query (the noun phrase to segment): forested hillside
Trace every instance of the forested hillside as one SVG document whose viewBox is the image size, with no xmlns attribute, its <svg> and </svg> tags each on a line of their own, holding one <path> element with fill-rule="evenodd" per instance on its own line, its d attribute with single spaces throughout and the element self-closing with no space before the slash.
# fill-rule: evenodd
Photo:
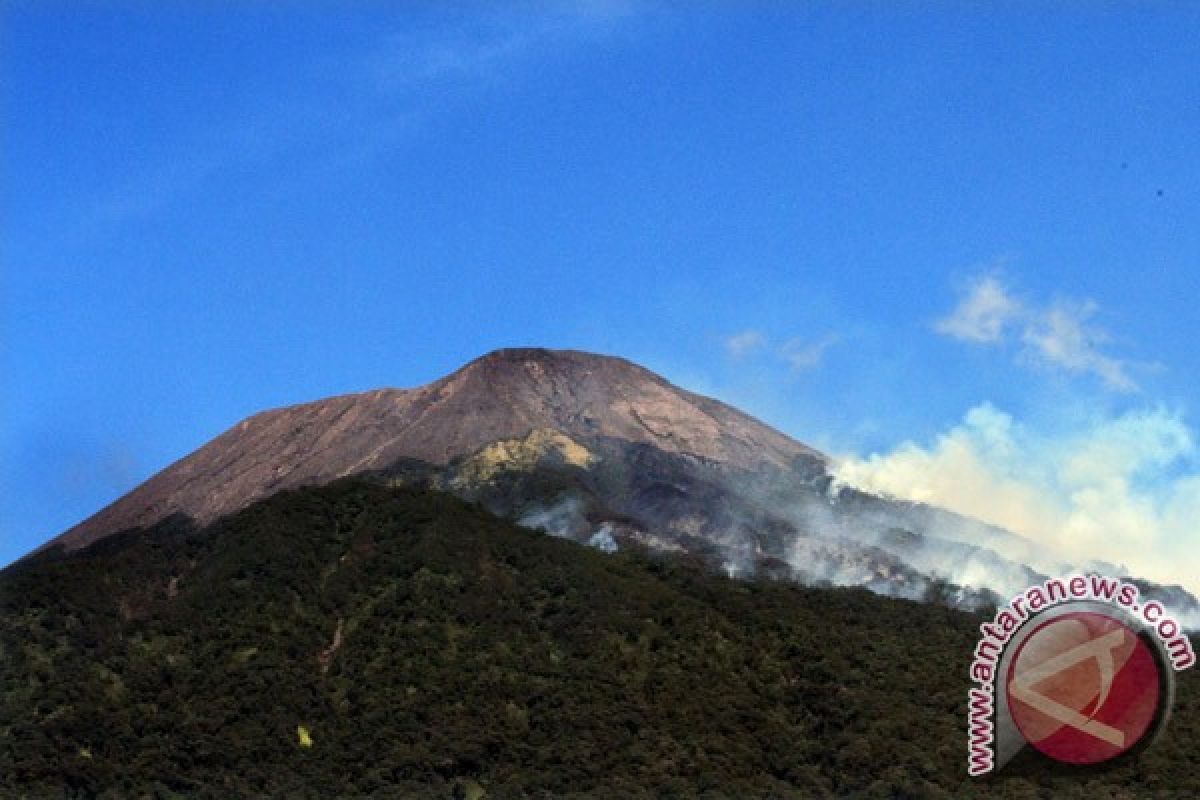
<svg viewBox="0 0 1200 800">
<path fill-rule="evenodd" d="M 980 618 L 945 608 L 880 597 L 868 592 L 734 581 L 687 563 L 626 551 L 611 555 L 520 528 L 446 494 L 343 481 L 323 488 L 286 491 L 199 531 L 180 518 L 114 537 L 66 557 L 51 552 L 0 572 L 0 793 L 5 797 L 406 797 L 939 797 L 1070 798 L 1200 796 L 1200 680 L 1184 672 L 1167 737 L 1138 760 L 1107 772 L 1083 774 L 1022 760 L 991 781 L 966 780 L 964 718 L 968 663 Z"/>
</svg>

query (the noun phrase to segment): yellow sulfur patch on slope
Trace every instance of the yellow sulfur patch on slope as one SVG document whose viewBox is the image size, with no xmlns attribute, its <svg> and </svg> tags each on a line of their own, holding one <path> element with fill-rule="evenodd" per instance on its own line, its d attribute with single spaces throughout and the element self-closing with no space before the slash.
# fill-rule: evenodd
<svg viewBox="0 0 1200 800">
<path fill-rule="evenodd" d="M 464 463 L 456 482 L 469 485 L 489 480 L 502 471 L 507 469 L 530 470 L 548 455 L 555 455 L 567 464 L 583 468 L 591 466 L 597 459 L 589 450 L 561 432 L 550 429 L 535 429 L 523 438 L 500 440 L 487 445 Z"/>
</svg>

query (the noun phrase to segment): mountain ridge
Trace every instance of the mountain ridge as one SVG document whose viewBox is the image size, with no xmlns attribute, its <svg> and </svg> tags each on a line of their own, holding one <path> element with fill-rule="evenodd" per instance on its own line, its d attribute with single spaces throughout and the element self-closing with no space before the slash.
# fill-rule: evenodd
<svg viewBox="0 0 1200 800">
<path fill-rule="evenodd" d="M 440 467 L 498 440 L 518 438 L 542 427 L 559 430 L 574 438 L 601 435 L 655 446 L 663 451 L 700 456 L 747 468 L 765 464 L 786 469 L 796 458 L 826 463 L 826 456 L 724 403 L 684 390 L 626 359 L 577 351 L 536 348 L 510 348 L 491 351 L 438 380 L 410 389 L 380 389 L 341 395 L 260 412 L 243 419 L 196 450 L 174 462 L 125 495 L 42 546 L 73 550 L 127 528 L 144 527 L 172 513 L 184 513 L 203 524 L 277 491 L 384 468 L 401 459 L 417 459 Z"/>
<path fill-rule="evenodd" d="M 200 528 L 278 492 L 358 476 L 393 486 L 413 486 L 451 492 L 505 518 L 576 542 L 615 549 L 632 544 L 695 559 L 732 576 L 784 579 L 806 584 L 867 587 L 879 593 L 977 610 L 1054 574 L 1075 569 L 1032 541 L 949 511 L 876 496 L 838 485 L 826 455 L 717 400 L 685 390 L 625 359 L 571 350 L 512 348 L 493 351 L 434 381 L 409 389 L 377 389 L 267 410 L 246 418 L 95 514 L 34 551 L 73 552 L 125 530 L 145 528 L 179 514 Z M 1174 606 L 1200 619 L 1200 606 L 1190 594 L 1164 587 Z"/>
</svg>

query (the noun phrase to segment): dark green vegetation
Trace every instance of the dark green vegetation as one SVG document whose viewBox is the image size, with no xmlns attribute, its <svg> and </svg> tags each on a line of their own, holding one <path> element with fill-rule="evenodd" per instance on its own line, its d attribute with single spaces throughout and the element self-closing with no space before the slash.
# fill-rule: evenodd
<svg viewBox="0 0 1200 800">
<path fill-rule="evenodd" d="M 344 482 L 324 488 L 283 493 L 199 532 L 178 520 L 109 539 L 80 554 L 27 561 L 0 574 L 0 795 L 7 797 L 475 797 L 482 788 L 488 797 L 1088 797 L 1200 797 L 1200 683 L 1197 670 L 1182 675 L 1177 711 L 1166 739 L 1135 762 L 1103 774 L 1050 773 L 1025 764 L 984 783 L 965 779 L 965 675 L 979 619 L 960 612 L 852 591 L 806 589 L 782 583 L 747 584 L 630 552 L 612 556 L 521 529 L 445 494 Z M 311 733 L 311 747 L 301 746 L 298 726 Z"/>
</svg>

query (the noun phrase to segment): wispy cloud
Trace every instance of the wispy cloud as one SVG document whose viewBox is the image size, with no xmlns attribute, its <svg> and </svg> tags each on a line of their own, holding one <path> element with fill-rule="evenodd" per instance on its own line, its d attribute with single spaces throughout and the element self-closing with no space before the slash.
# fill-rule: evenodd
<svg viewBox="0 0 1200 800">
<path fill-rule="evenodd" d="M 951 337 L 971 342 L 990 343 L 999 341 L 1006 326 L 1022 313 L 1021 305 L 1012 297 L 998 279 L 989 275 L 981 278 L 971 286 L 958 306 L 946 317 L 934 324 L 937 331 Z"/>
<path fill-rule="evenodd" d="M 592 2 L 451 15 L 434 27 L 382 33 L 376 39 L 363 42 L 358 57 L 333 59 L 317 53 L 308 62 L 322 68 L 294 75 L 296 85 L 313 84 L 314 89 L 297 100 L 291 86 L 277 88 L 257 101 L 197 123 L 184 140 L 162 143 L 162 150 L 136 164 L 100 194 L 83 214 L 85 227 L 143 219 L 173 207 L 222 179 L 247 174 L 276 176 L 278 184 L 294 178 L 298 172 L 351 163 L 392 151 L 399 137 L 410 132 L 416 122 L 455 106 L 450 99 L 502 76 L 516 75 L 518 66 L 530 66 L 602 41 L 638 10 L 635 5 L 617 2 Z"/>
<path fill-rule="evenodd" d="M 724 344 L 727 354 L 736 359 L 741 359 L 763 348 L 766 344 L 767 340 L 764 334 L 756 330 L 750 329 L 735 334 L 725 339 Z"/>
<path fill-rule="evenodd" d="M 406 31 L 389 34 L 365 62 L 377 88 L 386 92 L 426 83 L 439 83 L 449 80 L 473 80 L 493 77 L 523 61 L 551 51 L 557 52 L 590 39 L 602 37 L 634 13 L 636 5 L 608 1 L 551 5 L 524 11 L 483 14 L 462 24 L 434 31 Z"/>
<path fill-rule="evenodd" d="M 1193 522 L 1200 511 L 1200 473 L 1185 467 L 1194 463 L 1196 435 L 1178 414 L 1159 408 L 1142 409 L 1115 416 L 1080 419 L 1071 429 L 1057 433 L 1033 430 L 986 402 L 968 411 L 963 420 L 925 445 L 908 441 L 889 452 L 843 459 L 837 470 L 840 481 L 866 490 L 940 506 L 1016 531 L 1080 565 L 1098 559 L 1124 566 L 1143 577 L 1181 584 L 1200 592 L 1200 531 Z"/>
<path fill-rule="evenodd" d="M 527 51 L 546 34 L 540 29 L 467 34 L 460 32 L 444 34 L 431 40 L 426 36 L 409 32 L 389 36 L 380 50 L 371 56 L 370 68 L 378 90 L 391 91 L 419 84 L 451 78 L 469 78 L 481 76 L 493 71 Z"/>
<path fill-rule="evenodd" d="M 1138 388 L 1128 374 L 1125 363 L 1102 352 L 1099 347 L 1111 340 L 1107 333 L 1088 322 L 1097 310 L 1095 303 L 1089 301 L 1082 303 L 1063 303 L 1047 309 L 1029 320 L 1022 334 L 1022 341 L 1028 346 L 1027 352 L 1035 360 L 1051 368 L 1062 368 L 1070 372 L 1095 374 L 1109 386 L 1120 391 L 1132 391 Z"/>
<path fill-rule="evenodd" d="M 792 337 L 769 351 L 771 358 L 785 363 L 791 373 L 801 373 L 815 368 L 821 365 L 828 350 L 841 341 L 841 336 L 835 332 L 816 338 Z M 764 333 L 756 329 L 747 329 L 726 337 L 722 343 L 726 352 L 734 360 L 741 360 L 762 352 L 767 352 L 771 339 Z"/>
<path fill-rule="evenodd" d="M 797 337 L 789 340 L 780 349 L 779 354 L 794 372 L 802 372 L 819 366 L 823 361 L 826 351 L 840 341 L 840 337 L 836 334 L 829 334 L 814 341 Z"/>
<path fill-rule="evenodd" d="M 1021 345 L 1019 357 L 1022 361 L 1047 369 L 1069 373 L 1094 375 L 1110 388 L 1124 392 L 1136 391 L 1138 387 L 1130 376 L 1128 363 L 1104 352 L 1101 347 L 1112 340 L 1105 330 L 1090 322 L 1099 310 L 1094 301 L 1060 301 L 1045 307 L 1016 298 L 997 276 L 989 274 L 979 277 L 968 287 L 958 305 L 946 316 L 936 321 L 934 327 L 937 332 L 955 339 L 975 344 L 996 345 L 1017 342 Z"/>
</svg>

